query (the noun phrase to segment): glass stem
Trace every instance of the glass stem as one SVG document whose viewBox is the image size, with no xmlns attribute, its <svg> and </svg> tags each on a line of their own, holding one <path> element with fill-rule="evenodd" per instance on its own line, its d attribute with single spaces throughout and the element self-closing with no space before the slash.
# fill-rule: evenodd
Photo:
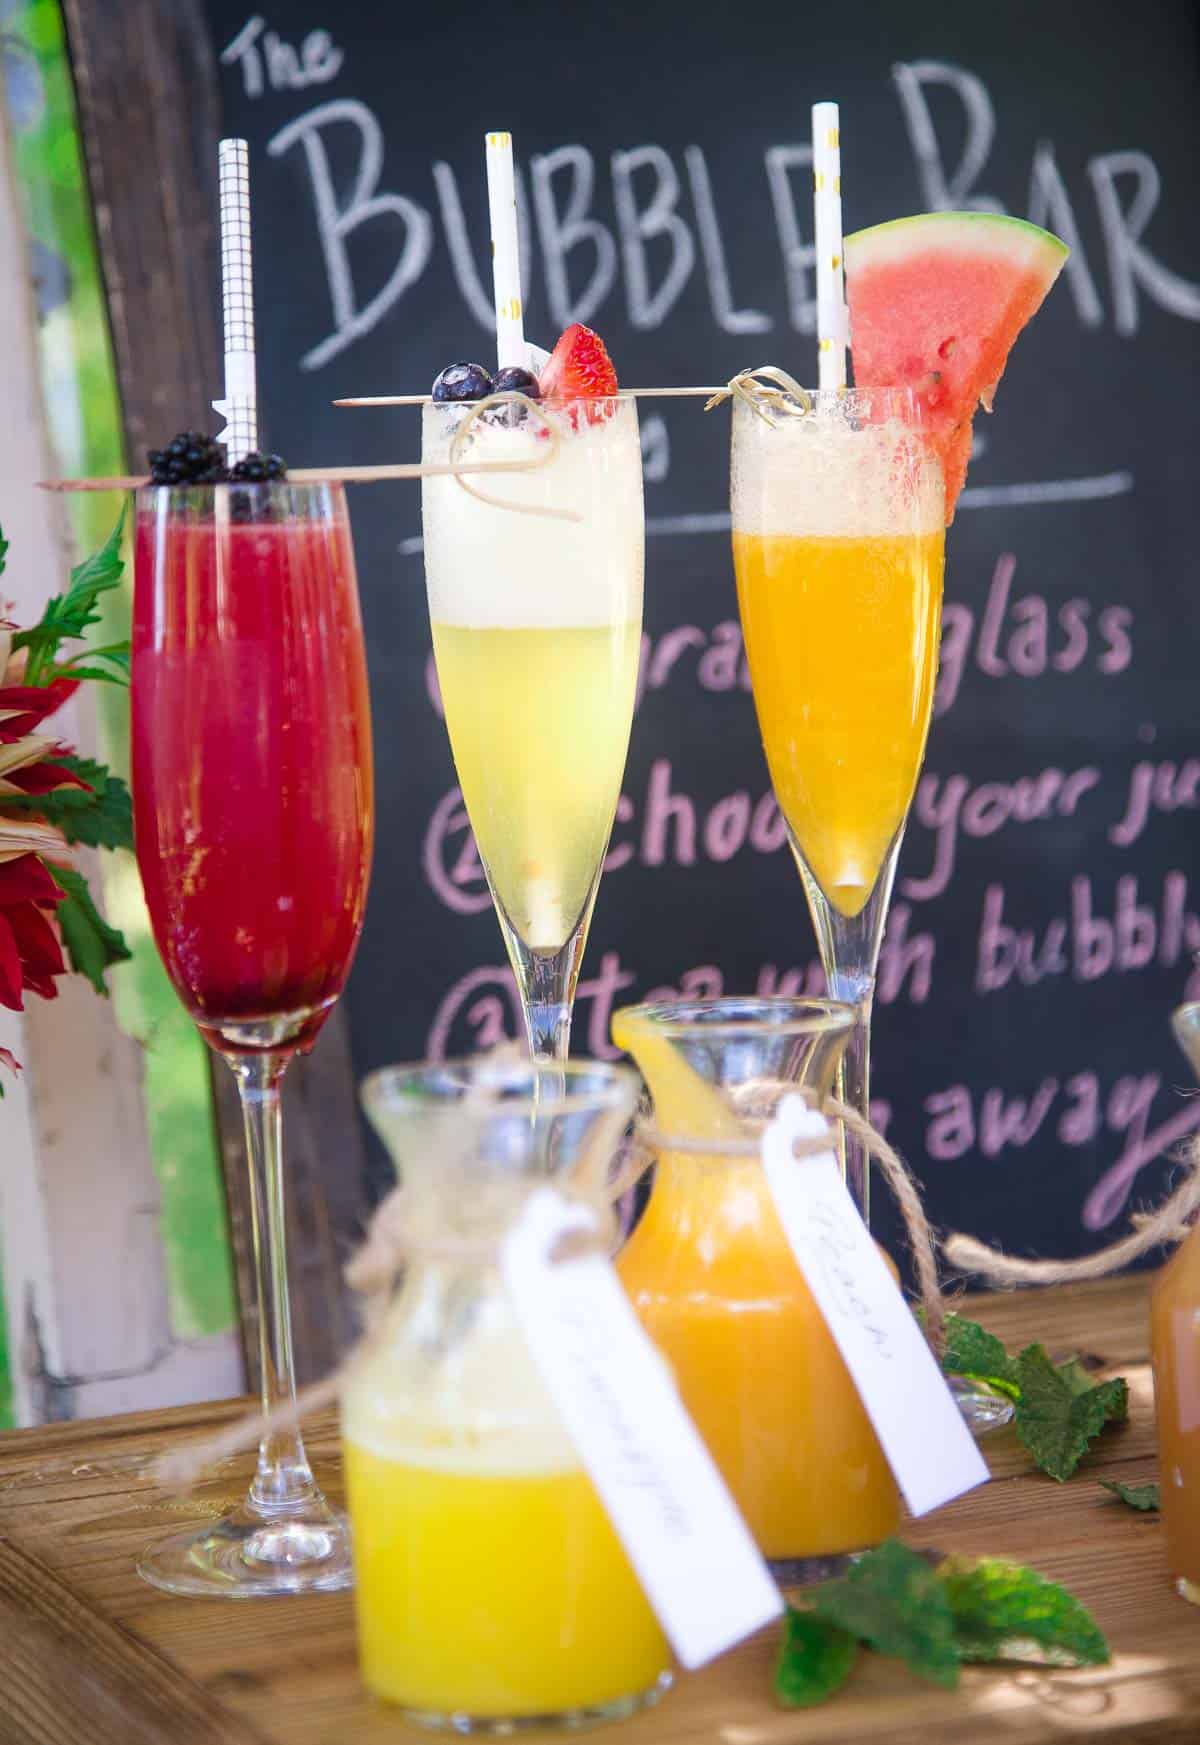
<svg viewBox="0 0 1200 1745">
<path fill-rule="evenodd" d="M 291 1051 L 266 1051 L 229 1057 L 239 1087 L 250 1176 L 251 1227 L 257 1303 L 262 1406 L 265 1413 L 296 1400 L 288 1282 L 282 1152 L 281 1082 Z M 260 1443 L 256 1473 L 250 1488 L 250 1505 L 265 1515 L 288 1513 L 311 1502 L 317 1492 L 299 1428 L 295 1425 L 266 1432 Z"/>
<path fill-rule="evenodd" d="M 568 1057 L 577 961 L 572 940 L 557 953 L 530 951 L 525 958 L 526 973 L 521 979 L 522 1000 L 531 1056 L 536 1061 L 564 1064 Z"/>
<path fill-rule="evenodd" d="M 856 1007 L 858 1020 L 850 1035 L 839 1071 L 839 1090 L 842 1100 L 867 1119 L 870 1113 L 870 1033 L 875 981 L 889 902 L 904 828 L 900 828 L 892 842 L 868 898 L 856 914 L 848 916 L 830 902 L 794 844 L 794 852 L 808 898 L 829 995 Z M 847 1184 L 865 1221 L 869 1224 L 870 1200 L 869 1156 L 860 1141 L 843 1133 L 843 1151 Z"/>
</svg>

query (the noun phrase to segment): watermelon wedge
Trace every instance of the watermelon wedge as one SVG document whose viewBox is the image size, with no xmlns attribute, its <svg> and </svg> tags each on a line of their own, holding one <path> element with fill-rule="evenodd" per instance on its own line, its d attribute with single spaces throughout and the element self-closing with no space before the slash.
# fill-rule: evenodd
<svg viewBox="0 0 1200 1745">
<path fill-rule="evenodd" d="M 967 472 L 973 415 L 981 402 L 988 411 L 1016 337 L 1037 310 L 1065 263 L 1069 250 L 1055 235 L 1025 221 L 988 212 L 938 212 L 900 219 L 865 229 L 844 238 L 844 258 L 854 376 L 857 387 L 906 386 L 914 389 L 922 406 L 922 423 L 942 457 L 946 484 L 946 516 L 949 523 Z"/>
</svg>

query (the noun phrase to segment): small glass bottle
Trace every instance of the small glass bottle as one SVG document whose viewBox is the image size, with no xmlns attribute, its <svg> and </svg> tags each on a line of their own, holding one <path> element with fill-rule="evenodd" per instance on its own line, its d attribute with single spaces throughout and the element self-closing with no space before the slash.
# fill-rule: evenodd
<svg viewBox="0 0 1200 1745">
<path fill-rule="evenodd" d="M 497 1264 L 499 1244 L 533 1188 L 554 1180 L 603 1206 L 608 1169 L 632 1110 L 637 1083 L 628 1069 L 588 1065 L 507 1067 L 482 1061 L 376 1072 L 364 1084 L 364 1106 L 402 1174 L 406 1195 L 404 1279 L 377 1342 L 353 1370 L 341 1400 L 344 1452 L 354 1551 L 360 1664 L 367 1687 L 421 1722 L 459 1731 L 507 1731 L 530 1723 L 567 1726 L 628 1715 L 659 1695 L 669 1681 L 670 1654 L 664 1636 L 528 1352 Z"/>
<path fill-rule="evenodd" d="M 849 1554 L 877 1544 L 896 1530 L 901 1515 L 898 1490 L 852 1380 L 787 1242 L 759 1157 L 707 1155 L 702 1146 L 713 1141 L 754 1142 L 783 1096 L 802 1087 L 825 1099 L 856 1017 L 852 1007 L 835 1001 L 779 998 L 683 1001 L 626 1008 L 613 1015 L 613 1039 L 632 1054 L 650 1087 L 657 1129 L 673 1141 L 659 1150 L 650 1200 L 618 1259 L 618 1272 L 644 1325 L 674 1370 L 681 1394 L 760 1548 L 780 1579 L 791 1584 L 823 1579 L 844 1565 Z"/>
<path fill-rule="evenodd" d="M 1160 1471 L 1160 1500 L 1165 1526 L 1168 1569 L 1179 1595 L 1200 1605 L 1200 1224 L 1196 1225 L 1158 1275 L 1151 1289 L 1151 1345 Z M 1172 1018 L 1175 1034 L 1200 1078 L 1200 1002 L 1181 1007 Z"/>
</svg>

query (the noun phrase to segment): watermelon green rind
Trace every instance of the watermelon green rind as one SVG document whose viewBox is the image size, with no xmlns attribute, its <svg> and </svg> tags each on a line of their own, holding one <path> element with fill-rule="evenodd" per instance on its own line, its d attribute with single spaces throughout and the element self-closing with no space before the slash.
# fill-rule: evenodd
<svg viewBox="0 0 1200 1745">
<path fill-rule="evenodd" d="M 1001 214 L 940 212 L 894 220 L 847 236 L 844 249 L 851 350 L 857 387 L 904 387 L 912 392 L 926 438 L 942 458 L 949 520 L 966 476 L 973 416 L 981 401 L 988 409 L 1015 340 L 1040 305 L 1067 260 L 1068 250 L 1058 238 L 1030 223 Z"/>
<path fill-rule="evenodd" d="M 844 253 L 848 271 L 856 271 L 908 255 L 918 240 L 922 252 L 940 249 L 976 253 L 981 249 L 1000 252 L 1017 259 L 1022 256 L 1030 267 L 1042 267 L 1051 283 L 1068 256 L 1068 247 L 1057 236 L 1025 220 L 997 213 L 947 211 L 903 217 L 860 230 L 844 238 Z"/>
</svg>

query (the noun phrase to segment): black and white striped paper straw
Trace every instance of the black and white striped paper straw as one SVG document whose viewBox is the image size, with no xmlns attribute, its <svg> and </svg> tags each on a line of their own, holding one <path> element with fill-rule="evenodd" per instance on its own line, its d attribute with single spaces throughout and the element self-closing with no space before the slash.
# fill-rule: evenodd
<svg viewBox="0 0 1200 1745">
<path fill-rule="evenodd" d="M 257 404 L 248 157 L 247 141 L 229 137 L 219 142 L 219 185 L 224 341 L 225 399 L 212 404 L 226 418 L 225 441 L 230 466 L 258 447 Z"/>
</svg>

